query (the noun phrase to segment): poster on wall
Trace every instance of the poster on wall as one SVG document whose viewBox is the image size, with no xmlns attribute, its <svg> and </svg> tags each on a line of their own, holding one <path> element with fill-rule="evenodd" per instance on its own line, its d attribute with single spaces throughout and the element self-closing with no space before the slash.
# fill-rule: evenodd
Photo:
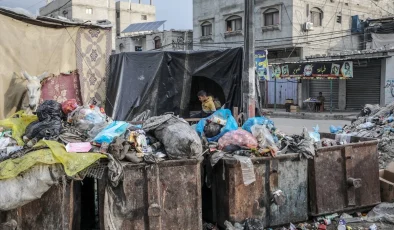
<svg viewBox="0 0 394 230">
<path fill-rule="evenodd" d="M 256 68 L 257 76 L 259 77 L 260 81 L 269 80 L 270 80 L 269 74 L 268 63 L 268 59 L 267 54 L 268 56 L 268 51 L 266 50 L 259 50 L 255 51 L 255 56 Z"/>
<path fill-rule="evenodd" d="M 273 65 L 273 71 L 272 76 L 276 78 L 283 79 L 289 78 L 302 79 L 353 79 L 353 61 L 345 61 L 343 62 L 327 62 L 305 63 L 295 63 L 287 64 Z"/>
</svg>

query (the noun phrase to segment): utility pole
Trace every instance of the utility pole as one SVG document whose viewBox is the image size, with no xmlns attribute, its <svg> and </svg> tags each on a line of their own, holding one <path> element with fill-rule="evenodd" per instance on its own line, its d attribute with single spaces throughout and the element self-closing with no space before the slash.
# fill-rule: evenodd
<svg viewBox="0 0 394 230">
<path fill-rule="evenodd" d="M 255 117 L 256 96 L 255 87 L 255 49 L 254 26 L 254 0 L 244 0 L 245 6 L 244 29 L 244 60 L 242 82 L 242 90 L 243 112 L 247 114 L 247 118 Z"/>
</svg>

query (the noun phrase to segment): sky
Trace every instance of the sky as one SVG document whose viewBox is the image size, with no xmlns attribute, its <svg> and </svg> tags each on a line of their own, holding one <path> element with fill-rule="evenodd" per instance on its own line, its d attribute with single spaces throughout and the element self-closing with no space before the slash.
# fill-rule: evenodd
<svg viewBox="0 0 394 230">
<path fill-rule="evenodd" d="M 168 20 L 165 24 L 165 30 L 174 29 L 193 29 L 192 24 L 193 15 L 192 6 L 192 0 L 153 0 L 153 3 L 156 7 L 156 20 Z M 13 7 L 11 8 L 18 7 L 26 9 L 34 14 L 38 14 L 38 9 L 46 4 L 46 0 L 0 0 L 0 6 Z M 142 3 L 149 4 L 149 0 L 142 0 Z M 138 2 L 138 0 L 132 0 L 132 2 Z"/>
</svg>

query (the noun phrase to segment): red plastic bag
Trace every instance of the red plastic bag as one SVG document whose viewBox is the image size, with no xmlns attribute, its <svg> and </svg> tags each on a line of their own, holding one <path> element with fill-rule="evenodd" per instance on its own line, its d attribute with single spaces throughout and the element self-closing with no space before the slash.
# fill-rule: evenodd
<svg viewBox="0 0 394 230">
<path fill-rule="evenodd" d="M 76 99 L 69 99 L 62 103 L 62 111 L 67 115 L 72 112 L 78 107 L 78 103 L 77 103 Z"/>
<path fill-rule="evenodd" d="M 240 129 L 228 132 L 224 135 L 224 136 L 220 138 L 218 142 L 220 150 L 224 148 L 229 145 L 236 145 L 249 148 L 251 149 L 253 148 L 257 148 L 258 144 L 256 138 L 250 133 L 244 130 Z"/>
</svg>

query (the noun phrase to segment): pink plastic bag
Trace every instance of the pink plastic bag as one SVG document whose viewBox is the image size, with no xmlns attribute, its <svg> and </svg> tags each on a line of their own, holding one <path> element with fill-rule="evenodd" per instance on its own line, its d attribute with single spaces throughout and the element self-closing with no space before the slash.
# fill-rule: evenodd
<svg viewBox="0 0 394 230">
<path fill-rule="evenodd" d="M 236 145 L 249 148 L 257 148 L 258 144 L 256 138 L 250 133 L 244 130 L 240 129 L 232 131 L 228 132 L 224 135 L 224 136 L 220 138 L 218 142 L 219 146 L 219 149 L 222 149 L 229 145 Z"/>
</svg>

